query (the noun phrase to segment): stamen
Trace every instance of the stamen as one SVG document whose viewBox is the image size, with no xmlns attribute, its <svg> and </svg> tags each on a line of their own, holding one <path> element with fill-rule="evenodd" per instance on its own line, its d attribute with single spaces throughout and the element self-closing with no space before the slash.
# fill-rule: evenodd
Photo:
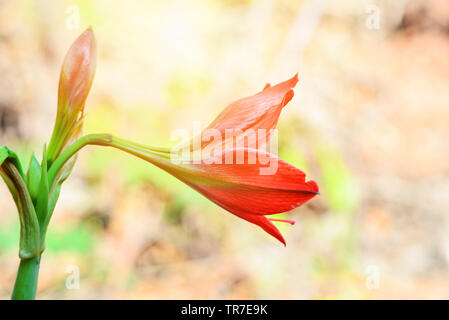
<svg viewBox="0 0 449 320">
<path fill-rule="evenodd" d="M 268 220 L 280 222 L 288 223 L 292 225 L 296 224 L 295 223 L 295 221 L 289 220 L 278 219 L 268 218 Z"/>
</svg>

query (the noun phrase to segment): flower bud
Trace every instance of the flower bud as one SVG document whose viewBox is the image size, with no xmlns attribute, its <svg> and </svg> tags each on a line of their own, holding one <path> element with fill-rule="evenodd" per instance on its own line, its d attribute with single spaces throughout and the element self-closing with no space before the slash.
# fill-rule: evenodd
<svg viewBox="0 0 449 320">
<path fill-rule="evenodd" d="M 63 149 L 69 145 L 80 132 L 83 118 L 84 106 L 94 78 L 97 57 L 95 36 L 91 28 L 87 28 L 75 41 L 69 49 L 63 63 L 60 75 L 58 94 L 58 104 L 56 120 L 51 141 L 49 145 L 48 156 L 49 165 L 50 165 Z"/>
</svg>

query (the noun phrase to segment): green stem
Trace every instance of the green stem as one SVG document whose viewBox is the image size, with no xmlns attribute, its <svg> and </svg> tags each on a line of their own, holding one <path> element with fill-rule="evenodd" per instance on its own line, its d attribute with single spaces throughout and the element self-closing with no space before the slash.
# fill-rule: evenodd
<svg viewBox="0 0 449 320">
<path fill-rule="evenodd" d="M 59 172 L 67 161 L 83 147 L 89 144 L 101 144 L 106 143 L 111 140 L 111 135 L 107 134 L 91 134 L 82 137 L 75 142 L 62 152 L 51 165 L 51 166 L 48 172 L 48 178 L 50 189 Z"/>
<path fill-rule="evenodd" d="M 132 154 L 141 158 L 139 151 L 145 150 L 148 153 L 154 156 L 158 156 L 165 159 L 170 159 L 170 149 L 145 146 L 115 137 L 109 134 L 90 134 L 80 138 L 61 153 L 52 164 L 48 172 L 48 177 L 49 185 L 52 186 L 59 172 L 67 161 L 82 148 L 87 145 L 96 145 L 113 147 Z"/>
<path fill-rule="evenodd" d="M 35 299 L 38 280 L 39 269 L 40 265 L 40 256 L 39 256 L 28 259 L 21 259 L 11 299 L 14 300 L 31 300 Z"/>
</svg>

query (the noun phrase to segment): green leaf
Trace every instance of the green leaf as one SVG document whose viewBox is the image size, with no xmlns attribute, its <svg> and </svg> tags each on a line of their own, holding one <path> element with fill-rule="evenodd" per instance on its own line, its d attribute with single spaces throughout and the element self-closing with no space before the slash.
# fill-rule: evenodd
<svg viewBox="0 0 449 320">
<path fill-rule="evenodd" d="M 72 158 L 71 157 L 58 173 L 54 180 L 52 178 L 53 184 L 50 193 L 49 197 L 47 200 L 47 205 L 45 218 L 41 227 L 42 232 L 41 233 L 42 237 L 42 241 L 45 241 L 45 237 L 46 231 L 54 210 L 58 199 L 60 194 L 62 183 L 67 179 L 71 172 L 73 168 L 76 161 L 76 154 Z M 50 178 L 46 174 L 47 188 L 50 188 L 49 183 Z"/>
<path fill-rule="evenodd" d="M 27 187 L 29 191 L 31 198 L 34 204 L 36 204 L 37 199 L 39 190 L 39 187 L 41 179 L 41 167 L 38 161 L 34 155 L 34 153 L 31 157 L 29 167 L 26 175 L 26 179 Z"/>
<path fill-rule="evenodd" d="M 6 146 L 2 146 L 1 148 L 0 146 L 0 166 L 1 166 L 3 162 L 7 159 L 12 162 L 19 172 L 22 178 L 25 179 L 25 175 L 24 175 L 21 163 L 17 155 L 14 151 L 10 149 Z"/>
<path fill-rule="evenodd" d="M 48 203 L 48 211 L 47 216 L 45 220 L 45 229 L 48 224 L 57 202 L 61 189 L 63 182 L 67 179 L 71 172 L 73 168 L 76 161 L 76 154 L 70 159 L 69 159 L 62 169 L 58 172 L 58 176 L 53 180 L 53 186 L 52 186 Z M 47 178 L 47 181 L 51 179 Z"/>
<path fill-rule="evenodd" d="M 3 163 L 9 156 L 9 150 L 6 146 L 2 146 L 0 149 L 0 175 L 3 179 L 9 190 L 13 198 L 15 203 L 17 204 L 18 199 L 18 195 L 16 187 L 15 187 L 13 182 L 11 179 L 5 172 L 1 167 Z"/>
<path fill-rule="evenodd" d="M 36 213 L 40 228 L 41 240 L 41 249 L 42 251 L 45 241 L 45 237 L 46 229 L 47 225 L 45 225 L 48 214 L 49 189 L 47 171 L 47 158 L 46 145 L 44 146 L 42 163 L 40 177 L 41 177 L 38 189 L 37 201 L 36 206 Z"/>
<path fill-rule="evenodd" d="M 6 146 L 2 146 L 0 149 L 0 167 L 1 165 L 8 156 L 8 148 Z"/>
<path fill-rule="evenodd" d="M 20 245 L 19 256 L 23 259 L 29 259 L 35 257 L 39 254 L 40 232 L 35 210 L 31 197 L 25 182 L 25 178 L 20 161 L 16 154 L 6 146 L 2 146 L 0 149 L 0 164 L 1 168 L 0 173 L 11 193 L 18 209 L 20 225 Z"/>
<path fill-rule="evenodd" d="M 19 213 L 20 229 L 20 246 L 19 255 L 21 259 L 30 259 L 37 256 L 39 254 L 40 242 L 40 235 L 39 224 L 36 215 L 33 203 L 25 183 L 18 169 L 10 159 L 5 159 L 2 164 L 2 176 L 10 189 L 16 204 Z"/>
</svg>

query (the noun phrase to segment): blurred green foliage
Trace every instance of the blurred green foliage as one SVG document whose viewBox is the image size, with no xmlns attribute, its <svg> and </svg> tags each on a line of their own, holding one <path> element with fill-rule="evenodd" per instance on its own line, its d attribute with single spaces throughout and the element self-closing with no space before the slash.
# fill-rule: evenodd
<svg viewBox="0 0 449 320">
<path fill-rule="evenodd" d="M 74 225 L 71 225 L 65 228 L 57 227 L 50 228 L 47 235 L 46 250 L 52 253 L 69 252 L 76 252 L 82 254 L 87 254 L 92 250 L 96 237 L 96 232 L 89 226 L 83 223 L 79 223 Z M 17 250 L 18 241 L 19 239 L 19 225 L 17 221 L 8 226 L 0 225 L 0 250 Z"/>
</svg>

